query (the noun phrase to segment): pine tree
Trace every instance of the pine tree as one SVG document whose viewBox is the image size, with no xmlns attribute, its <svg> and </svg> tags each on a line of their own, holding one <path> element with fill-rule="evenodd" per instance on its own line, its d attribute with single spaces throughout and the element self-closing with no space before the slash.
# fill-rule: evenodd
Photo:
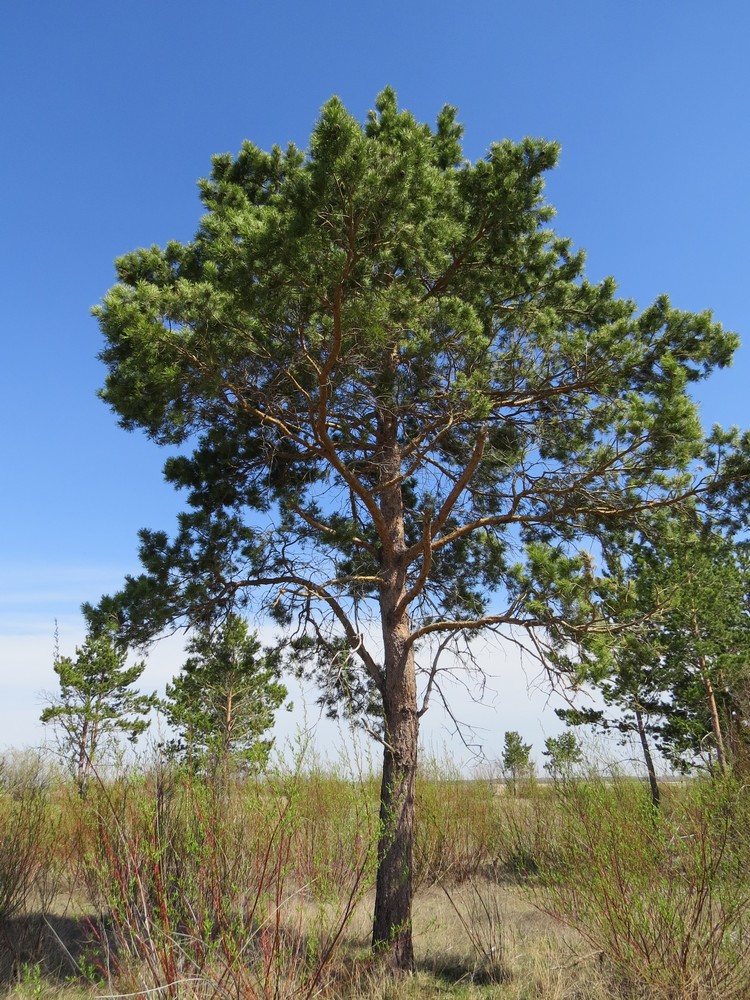
<svg viewBox="0 0 750 1000">
<path fill-rule="evenodd" d="M 736 724 L 732 716 L 737 706 L 737 693 L 746 687 L 750 660 L 750 616 L 748 609 L 750 578 L 744 546 L 735 543 L 705 523 L 694 526 L 680 526 L 655 557 L 658 561 L 654 567 L 666 607 L 658 626 L 658 637 L 661 643 L 664 685 L 670 693 L 670 707 L 661 736 L 661 750 L 674 764 L 687 766 L 702 758 L 723 772 L 730 764 L 730 733 Z"/>
<path fill-rule="evenodd" d="M 550 737 L 545 740 L 545 748 L 542 755 L 549 759 L 543 765 L 555 781 L 569 779 L 575 767 L 583 761 L 583 752 L 574 733 L 566 730 L 557 737 Z"/>
<path fill-rule="evenodd" d="M 686 772 L 702 761 L 723 771 L 728 765 L 728 733 L 742 733 L 737 714 L 747 685 L 750 656 L 750 615 L 747 610 L 750 581 L 745 547 L 693 505 L 678 512 L 661 511 L 653 518 L 646 534 L 623 541 L 616 555 L 610 552 L 610 565 L 617 568 L 619 599 L 610 610 L 620 626 L 630 621 L 633 627 L 616 629 L 602 658 L 584 661 L 578 675 L 595 686 L 603 697 L 607 709 L 567 708 L 556 712 L 571 725 L 588 724 L 606 731 L 618 730 L 626 739 L 635 734 L 640 742 L 655 806 L 660 800 L 652 747 L 657 748 L 673 767 Z"/>
<path fill-rule="evenodd" d="M 287 694 L 286 688 L 278 681 L 280 656 L 278 651 L 262 651 L 256 636 L 249 634 L 247 621 L 233 614 L 216 630 L 202 629 L 188 643 L 189 658 L 166 691 L 165 713 L 169 722 L 179 735 L 179 741 L 171 748 L 191 766 L 224 780 L 231 773 L 257 769 L 265 764 L 274 742 L 265 735 L 273 724 L 275 710 L 279 708 Z"/>
<path fill-rule="evenodd" d="M 175 536 L 147 530 L 140 535 L 144 572 L 97 611 L 119 616 L 123 636 L 145 643 L 175 621 L 201 625 L 207 613 L 253 605 L 275 618 L 335 707 L 352 714 L 378 710 L 383 751 L 380 841 L 373 942 L 399 969 L 413 968 L 411 917 L 415 787 L 419 721 L 447 663 L 470 662 L 469 642 L 481 630 L 527 630 L 539 648 L 574 643 L 609 623 L 596 604 L 591 566 L 581 551 L 603 543 L 615 527 L 692 490 L 688 469 L 702 450 L 702 431 L 687 387 L 729 361 L 738 340 L 705 314 L 680 313 L 663 296 L 643 312 L 617 296 L 612 278 L 593 285 L 583 277 L 583 255 L 548 227 L 554 210 L 543 199 L 543 175 L 558 160 L 557 144 L 535 139 L 493 144 L 486 158 L 472 165 L 464 159 L 455 108 L 445 107 L 433 129 L 398 109 L 394 92 L 385 90 L 363 126 L 334 98 L 324 106 L 306 154 L 293 146 L 266 153 L 247 141 L 237 157 L 219 155 L 200 189 L 206 211 L 193 242 L 136 250 L 117 261 L 118 281 L 96 311 L 107 343 L 101 356 L 109 372 L 102 395 L 127 429 L 141 428 L 157 443 L 179 451 L 166 462 L 165 475 L 188 499 Z"/>
<path fill-rule="evenodd" d="M 517 795 L 519 783 L 530 778 L 533 773 L 533 766 L 530 757 L 532 746 L 524 743 L 518 731 L 505 731 L 501 764 L 503 775 L 510 787 L 514 796 Z"/>
<path fill-rule="evenodd" d="M 144 695 L 133 688 L 145 669 L 145 661 L 126 666 L 127 650 L 108 632 L 89 629 L 84 644 L 76 649 L 75 658 L 55 654 L 54 669 L 59 681 L 59 693 L 47 697 L 48 705 L 41 714 L 41 721 L 54 727 L 61 753 L 70 766 L 80 793 L 84 795 L 92 770 L 121 735 L 133 742 L 148 729 L 148 714 L 157 704 L 156 694 Z"/>
</svg>

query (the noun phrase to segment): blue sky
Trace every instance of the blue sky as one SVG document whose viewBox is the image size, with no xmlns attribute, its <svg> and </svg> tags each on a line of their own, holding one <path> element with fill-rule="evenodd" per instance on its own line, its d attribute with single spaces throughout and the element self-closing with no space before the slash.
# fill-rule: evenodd
<svg viewBox="0 0 750 1000">
<path fill-rule="evenodd" d="M 395 86 L 401 104 L 430 122 L 444 103 L 456 104 L 466 129 L 465 153 L 476 160 L 495 139 L 540 135 L 563 143 L 561 165 L 548 179 L 548 197 L 558 210 L 556 229 L 587 250 L 589 277 L 616 276 L 622 293 L 644 306 L 664 291 L 683 309 L 706 309 L 747 340 L 750 125 L 750 13 L 744 3 L 590 0 L 519 2 L 300 2 L 130 0 L 129 4 L 33 2 L 6 6 L 0 24 L 0 95 L 2 99 L 0 268 L 2 349 L 0 380 L 2 490 L 0 506 L 0 746 L 38 743 L 39 690 L 53 687 L 51 652 L 55 617 L 65 653 L 82 637 L 78 605 L 116 587 L 125 572 L 136 569 L 136 531 L 143 526 L 169 528 L 180 501 L 161 481 L 162 454 L 142 437 L 125 433 L 95 394 L 103 379 L 98 328 L 88 312 L 113 282 L 113 258 L 137 246 L 191 238 L 200 214 L 195 181 L 209 172 L 212 153 L 237 150 L 245 137 L 264 147 L 293 140 L 304 147 L 322 102 L 335 93 L 361 118 L 385 84 Z M 487 653 L 489 665 L 507 670 L 495 686 L 504 693 L 481 716 L 497 748 L 503 729 L 519 729 L 538 744 L 558 726 L 542 695 L 528 699 L 512 653 Z M 698 390 L 704 421 L 749 426 L 750 347 L 741 349 L 732 370 L 718 373 Z M 148 683 L 158 687 L 176 670 L 180 651 L 164 649 L 152 654 Z M 443 738 L 442 719 L 434 719 L 436 739 Z"/>
</svg>

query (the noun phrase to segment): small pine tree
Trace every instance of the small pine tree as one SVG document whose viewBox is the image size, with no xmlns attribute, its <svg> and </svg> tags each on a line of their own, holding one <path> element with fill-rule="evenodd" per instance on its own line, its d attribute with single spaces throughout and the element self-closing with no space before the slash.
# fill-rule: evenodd
<svg viewBox="0 0 750 1000">
<path fill-rule="evenodd" d="M 40 716 L 42 723 L 54 725 L 60 751 L 72 770 L 79 792 L 83 797 L 93 767 L 123 734 L 133 743 L 148 727 L 148 714 L 158 703 L 156 694 L 145 695 L 133 689 L 145 669 L 143 660 L 127 667 L 127 649 L 116 643 L 110 633 L 90 628 L 83 645 L 76 648 L 75 658 L 60 655 L 56 648 L 54 668 L 59 680 L 60 693 L 46 696 L 48 704 Z"/>
<path fill-rule="evenodd" d="M 219 630 L 204 629 L 197 633 L 188 644 L 189 657 L 182 671 L 166 689 L 165 715 L 179 737 L 169 745 L 172 752 L 192 767 L 226 777 L 231 770 L 255 769 L 265 764 L 274 741 L 263 736 L 273 724 L 274 714 L 287 695 L 287 690 L 279 681 L 280 655 L 274 650 L 262 651 L 257 637 L 249 632 L 247 622 L 237 615 L 230 615 Z"/>
<path fill-rule="evenodd" d="M 521 736 L 517 731 L 507 731 L 504 735 L 504 743 L 501 764 L 503 776 L 512 789 L 513 795 L 517 795 L 519 782 L 523 780 L 529 780 L 533 773 L 533 765 L 530 759 L 532 745 L 523 743 Z"/>
<path fill-rule="evenodd" d="M 575 766 L 583 761 L 583 753 L 579 743 L 574 733 L 570 731 L 565 731 L 558 737 L 551 737 L 546 739 L 543 755 L 549 759 L 543 765 L 555 781 L 569 779 Z"/>
</svg>

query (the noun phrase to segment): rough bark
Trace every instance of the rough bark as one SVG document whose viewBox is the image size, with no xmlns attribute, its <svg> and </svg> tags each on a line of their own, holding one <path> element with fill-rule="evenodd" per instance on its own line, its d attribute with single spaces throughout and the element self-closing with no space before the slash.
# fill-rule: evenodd
<svg viewBox="0 0 750 1000">
<path fill-rule="evenodd" d="M 641 711 L 636 708 L 635 713 L 639 738 L 640 740 L 648 777 L 651 795 L 652 803 L 657 810 L 660 806 L 660 791 L 657 779 L 656 772 L 648 741 Z"/>
<path fill-rule="evenodd" d="M 79 740 L 76 782 L 78 791 L 81 798 L 85 797 L 86 785 L 89 767 L 89 761 L 87 753 L 87 747 L 89 723 L 88 720 L 84 719 L 82 730 Z"/>
<path fill-rule="evenodd" d="M 412 972 L 414 963 L 412 938 L 413 852 L 415 784 L 417 761 L 418 725 L 413 658 L 408 653 L 401 668 L 391 674 L 385 699 L 386 745 L 384 751 L 380 811 L 381 829 L 378 848 L 378 866 L 373 933 L 373 948 L 388 953 L 389 962 L 396 970 Z"/>
<path fill-rule="evenodd" d="M 387 412 L 381 414 L 379 425 L 379 467 L 380 507 L 385 530 L 382 538 L 380 604 L 384 654 L 384 668 L 382 690 L 384 729 L 384 752 L 380 810 L 381 827 L 378 848 L 378 866 L 372 947 L 387 954 L 390 965 L 397 970 L 410 973 L 413 969 L 412 923 L 414 808 L 418 737 L 418 720 L 414 656 L 411 642 L 406 581 L 407 573 L 403 499 L 400 480 L 401 462 L 397 421 Z"/>
<path fill-rule="evenodd" d="M 705 657 L 701 655 L 698 659 L 698 665 L 706 696 L 707 703 L 716 750 L 719 770 L 723 772 L 726 768 L 726 757 L 722 729 L 713 684 L 711 679 L 709 666 Z M 691 607 L 691 619 L 692 633 L 696 643 L 700 642 L 701 635 L 696 608 Z M 692 580 L 692 573 L 688 579 Z"/>
<path fill-rule="evenodd" d="M 705 659 L 701 656 L 700 663 L 701 673 L 709 711 L 716 749 L 718 765 L 720 771 L 726 770 L 727 764 L 723 735 L 720 718 L 713 685 Z"/>
</svg>

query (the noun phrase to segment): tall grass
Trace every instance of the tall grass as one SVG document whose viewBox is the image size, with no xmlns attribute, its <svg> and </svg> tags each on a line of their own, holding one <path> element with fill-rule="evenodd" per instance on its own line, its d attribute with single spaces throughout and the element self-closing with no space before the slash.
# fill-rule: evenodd
<svg viewBox="0 0 750 1000">
<path fill-rule="evenodd" d="M 420 772 L 417 790 L 415 937 L 419 973 L 410 983 L 390 983 L 369 950 L 369 930 L 378 832 L 378 782 L 366 767 L 323 764 L 310 755 L 253 779 L 217 786 L 153 760 L 94 784 L 83 803 L 69 784 L 38 766 L 7 768 L 0 780 L 0 902 L 5 901 L 0 923 L 0 978 L 14 979 L 16 994 L 54 1000 L 129 993 L 152 997 L 263 1000 L 325 996 L 355 1000 L 446 995 L 468 1000 L 592 1000 L 603 997 L 648 1000 L 742 1000 L 750 995 L 750 807 L 745 789 L 737 782 L 686 783 L 665 795 L 662 812 L 653 810 L 646 790 L 633 778 L 588 776 L 552 785 L 539 784 L 511 797 L 493 780 L 470 781 L 440 761 L 431 760 Z"/>
<path fill-rule="evenodd" d="M 96 825 L 96 842 L 86 859 L 87 888 L 104 916 L 97 930 L 103 956 L 101 974 L 135 991 L 159 988 L 168 996 L 262 998 L 315 996 L 324 986 L 357 902 L 370 886 L 373 870 L 371 815 L 344 801 L 353 791 L 336 786 L 343 820 L 333 841 L 322 848 L 307 808 L 324 800 L 314 783 L 286 775 L 219 790 L 165 768 L 141 781 L 133 780 L 102 788 L 90 798 L 88 822 Z"/>
<path fill-rule="evenodd" d="M 559 818 L 544 861 L 537 900 L 550 914 L 572 925 L 595 948 L 611 972 L 613 982 L 627 993 L 674 1000 L 743 1000 L 750 995 L 750 882 L 747 867 L 749 809 L 745 790 L 730 781 L 692 784 L 683 788 L 667 810 L 655 810 L 643 785 L 623 776 L 607 781 L 595 777 L 562 785 L 557 796 Z"/>
</svg>

